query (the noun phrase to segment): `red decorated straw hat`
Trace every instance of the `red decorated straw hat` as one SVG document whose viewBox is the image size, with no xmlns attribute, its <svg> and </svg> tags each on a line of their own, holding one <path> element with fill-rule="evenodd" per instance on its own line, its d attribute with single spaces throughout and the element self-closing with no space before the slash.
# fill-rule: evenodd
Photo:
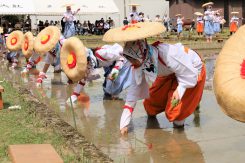
<svg viewBox="0 0 245 163">
<path fill-rule="evenodd" d="M 74 82 L 75 82 L 79 81 L 85 77 L 87 68 L 87 58 L 85 48 L 83 44 L 79 39 L 75 37 L 71 37 L 65 41 L 61 49 L 60 60 L 61 58 L 61 65 L 63 70 L 68 77 Z"/>
<path fill-rule="evenodd" d="M 34 38 L 32 33 L 30 32 L 28 32 L 24 34 L 24 39 L 22 43 L 22 52 L 25 57 L 26 58 L 28 59 L 29 58 L 33 55 L 32 54 L 34 46 Z"/>
<path fill-rule="evenodd" d="M 54 26 L 49 26 L 42 30 L 37 36 L 34 42 L 34 49 L 37 53 L 42 55 L 53 49 L 59 40 L 61 35 L 61 33 L 58 27 Z"/>
<path fill-rule="evenodd" d="M 7 48 L 11 51 L 17 51 L 21 49 L 21 47 L 24 37 L 24 35 L 22 31 L 16 30 L 18 31 L 14 31 L 9 34 L 6 40 L 6 44 Z"/>
<path fill-rule="evenodd" d="M 162 23 L 156 22 L 138 22 L 140 23 L 131 24 L 121 27 L 111 29 L 105 33 L 103 37 L 103 41 L 108 42 L 120 42 L 133 41 L 142 39 L 156 35 L 166 31 L 166 29 L 163 25 Z"/>
</svg>

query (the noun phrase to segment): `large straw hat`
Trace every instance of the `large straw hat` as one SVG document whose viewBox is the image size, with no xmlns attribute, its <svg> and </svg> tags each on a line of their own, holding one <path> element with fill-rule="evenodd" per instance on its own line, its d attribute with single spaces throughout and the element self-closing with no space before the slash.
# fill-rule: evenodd
<svg viewBox="0 0 245 163">
<path fill-rule="evenodd" d="M 230 13 L 232 14 L 239 14 L 239 12 L 234 11 L 232 12 Z"/>
<path fill-rule="evenodd" d="M 68 77 L 74 82 L 75 82 L 79 81 L 85 77 L 87 68 L 87 59 L 84 45 L 83 44 L 79 39 L 75 37 L 71 37 L 65 41 L 61 49 L 60 60 L 61 58 L 61 65 L 63 70 Z"/>
<path fill-rule="evenodd" d="M 11 51 L 17 51 L 21 49 L 22 41 L 23 43 L 24 36 L 22 31 L 17 31 L 19 30 L 15 31 L 14 31 L 9 34 L 7 38 L 6 43 L 7 48 Z"/>
<path fill-rule="evenodd" d="M 30 32 L 28 32 L 24 34 L 24 39 L 22 43 L 22 52 L 25 57 L 26 59 L 27 57 L 27 59 L 31 57 L 33 51 L 34 45 L 34 38 L 32 33 Z"/>
<path fill-rule="evenodd" d="M 140 6 L 140 4 L 132 3 L 130 4 L 127 5 L 129 6 Z"/>
<path fill-rule="evenodd" d="M 194 15 L 198 16 L 202 16 L 204 15 L 200 12 L 195 12 Z"/>
<path fill-rule="evenodd" d="M 183 16 L 182 15 L 182 14 L 176 14 L 175 17 Z"/>
<path fill-rule="evenodd" d="M 69 3 L 68 3 L 63 5 L 61 6 L 66 8 L 69 7 L 76 5 L 75 4 Z"/>
<path fill-rule="evenodd" d="M 34 50 L 39 54 L 44 54 L 53 49 L 59 40 L 61 35 L 61 33 L 58 27 L 54 26 L 49 26 L 42 30 L 37 36 L 34 42 Z"/>
<path fill-rule="evenodd" d="M 245 122 L 245 91 L 242 89 L 245 88 L 245 53 L 244 48 L 245 40 L 244 35 L 245 37 L 245 26 L 243 26 L 231 37 L 227 41 L 223 47 L 217 59 L 215 67 L 214 80 L 214 89 L 216 97 L 218 103 L 221 107 L 225 114 L 234 119 L 240 121 Z"/>
<path fill-rule="evenodd" d="M 213 2 L 209 2 L 202 5 L 203 8 L 209 6 L 210 5 L 214 5 L 214 3 Z"/>
<path fill-rule="evenodd" d="M 166 29 L 163 25 L 162 23 L 156 22 L 141 22 L 139 23 L 126 25 L 126 26 L 110 29 L 110 30 L 106 32 L 103 38 L 103 41 L 110 42 L 122 42 L 138 40 L 157 35 L 161 33 L 166 31 Z"/>
</svg>

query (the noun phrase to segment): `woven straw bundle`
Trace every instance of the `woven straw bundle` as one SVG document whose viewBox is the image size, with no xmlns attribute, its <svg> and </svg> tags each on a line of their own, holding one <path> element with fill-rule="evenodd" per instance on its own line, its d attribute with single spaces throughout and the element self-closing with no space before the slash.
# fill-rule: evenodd
<svg viewBox="0 0 245 163">
<path fill-rule="evenodd" d="M 245 90 L 244 92 L 245 84 L 245 52 L 244 48 L 245 42 L 245 26 L 242 26 L 225 44 L 217 59 L 215 68 L 214 79 L 214 89 L 216 97 L 218 103 L 221 107 L 225 114 L 234 119 L 240 121 L 245 122 Z"/>
</svg>

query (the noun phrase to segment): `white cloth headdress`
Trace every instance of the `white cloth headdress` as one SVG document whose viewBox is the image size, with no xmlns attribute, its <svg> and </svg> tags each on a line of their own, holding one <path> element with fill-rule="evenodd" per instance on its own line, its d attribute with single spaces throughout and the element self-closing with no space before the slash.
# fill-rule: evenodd
<svg viewBox="0 0 245 163">
<path fill-rule="evenodd" d="M 149 85 L 151 85 L 155 80 L 157 76 L 157 56 L 154 56 L 153 54 L 153 50 L 151 46 L 148 46 L 144 40 L 137 40 L 139 41 L 135 41 L 127 42 L 124 48 L 123 55 L 127 57 L 128 56 L 133 58 L 137 60 L 142 64 L 139 68 L 133 69 L 134 71 L 136 83 L 138 85 L 140 85 L 142 81 L 142 79 L 144 76 L 146 80 Z"/>
</svg>

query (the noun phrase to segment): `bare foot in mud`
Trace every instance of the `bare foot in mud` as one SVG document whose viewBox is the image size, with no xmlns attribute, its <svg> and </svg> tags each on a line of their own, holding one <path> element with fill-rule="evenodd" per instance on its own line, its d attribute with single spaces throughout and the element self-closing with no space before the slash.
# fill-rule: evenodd
<svg viewBox="0 0 245 163">
<path fill-rule="evenodd" d="M 121 132 L 122 135 L 127 135 L 128 133 L 128 127 L 123 127 L 125 128 L 122 128 L 120 132 Z"/>
</svg>

